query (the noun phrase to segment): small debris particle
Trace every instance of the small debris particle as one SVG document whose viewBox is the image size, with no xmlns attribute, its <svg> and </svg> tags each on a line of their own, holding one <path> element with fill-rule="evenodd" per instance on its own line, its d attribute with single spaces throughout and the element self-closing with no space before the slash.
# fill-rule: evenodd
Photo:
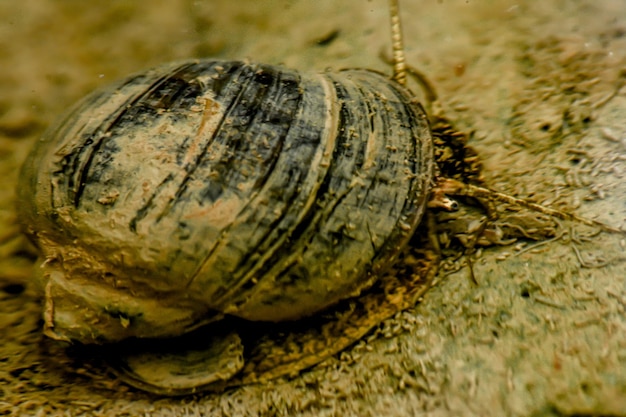
<svg viewBox="0 0 626 417">
<path fill-rule="evenodd" d="M 537 295 L 534 298 L 535 301 L 544 305 L 560 309 L 564 309 L 566 308 L 564 305 L 552 300 L 548 298 Z"/>
</svg>

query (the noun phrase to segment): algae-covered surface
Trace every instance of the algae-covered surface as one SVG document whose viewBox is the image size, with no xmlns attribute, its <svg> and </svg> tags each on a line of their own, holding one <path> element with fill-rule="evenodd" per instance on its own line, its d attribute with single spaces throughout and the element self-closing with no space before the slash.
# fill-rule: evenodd
<svg viewBox="0 0 626 417">
<path fill-rule="evenodd" d="M 176 416 L 180 415 L 443 416 L 626 416 L 626 237 L 563 221 L 555 238 L 538 244 L 517 242 L 509 246 L 485 249 L 472 263 L 475 283 L 461 257 L 459 271 L 441 276 L 419 305 L 381 324 L 370 336 L 342 354 L 292 378 L 232 389 L 224 393 L 175 398 L 158 397 L 129 388 L 99 366 L 97 358 L 66 354 L 63 347 L 41 335 L 41 294 L 33 282 L 35 264 L 31 250 L 17 231 L 15 191 L 20 163 L 44 129 L 68 106 L 94 88 L 128 74 L 159 63 L 193 57 L 243 59 L 283 65 L 303 71 L 362 67 L 391 72 L 379 53 L 390 50 L 387 3 L 382 0 L 360 1 L 253 0 L 227 1 L 89 1 L 26 0 L 0 2 L 0 182 L 0 415 L 47 415 Z M 626 229 L 626 87 L 626 6 L 622 0 L 444 1 L 401 1 L 408 61 L 426 75 L 438 90 L 446 115 L 471 136 L 470 142 L 484 162 L 484 174 L 489 187 Z"/>
</svg>

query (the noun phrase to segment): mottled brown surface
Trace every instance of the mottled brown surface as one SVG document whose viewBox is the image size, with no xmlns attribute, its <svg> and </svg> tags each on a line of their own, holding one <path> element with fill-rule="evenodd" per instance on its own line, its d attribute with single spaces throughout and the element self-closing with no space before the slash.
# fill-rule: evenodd
<svg viewBox="0 0 626 417">
<path fill-rule="evenodd" d="M 560 238 L 519 254 L 514 246 L 485 251 L 473 264 L 478 286 L 468 278 L 468 269 L 443 277 L 418 307 L 385 322 L 366 340 L 323 366 L 295 378 L 195 398 L 165 399 L 142 394 L 117 383 L 114 376 L 99 371 L 97 360 L 75 356 L 74 363 L 65 364 L 58 345 L 41 337 L 39 293 L 30 283 L 31 263 L 17 234 L 12 208 L 17 169 L 31 144 L 56 115 L 92 88 L 136 70 L 165 61 L 207 55 L 285 64 L 298 70 L 350 67 L 366 67 L 389 71 L 377 54 L 389 45 L 386 2 L 282 1 L 196 2 L 188 1 L 94 2 L 35 0 L 0 3 L 0 57 L 0 168 L 4 185 L 0 188 L 0 276 L 1 284 L 0 411 L 7 414 L 136 415 L 409 415 L 423 411 L 435 416 L 493 416 L 626 415 L 626 325 L 625 238 L 565 223 Z M 624 227 L 626 186 L 626 95 L 619 87 L 626 67 L 626 19 L 622 0 L 544 1 L 427 2 L 407 0 L 402 3 L 409 61 L 429 76 L 437 88 L 448 115 L 464 129 L 475 132 L 471 142 L 484 161 L 487 181 L 495 188 Z M 315 44 L 339 28 L 339 36 L 327 46 Z"/>
</svg>

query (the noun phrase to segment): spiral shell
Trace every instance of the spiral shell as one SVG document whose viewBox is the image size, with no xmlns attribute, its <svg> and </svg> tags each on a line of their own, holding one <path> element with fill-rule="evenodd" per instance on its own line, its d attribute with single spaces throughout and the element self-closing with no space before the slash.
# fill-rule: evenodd
<svg viewBox="0 0 626 417">
<path fill-rule="evenodd" d="M 53 337 L 90 343 L 120 340 L 129 337 L 157 337 L 178 335 L 228 314 L 251 320 L 278 321 L 296 319 L 313 314 L 370 286 L 392 262 L 412 235 L 423 214 L 434 171 L 432 140 L 426 114 L 407 89 L 372 70 L 347 70 L 334 73 L 305 74 L 279 67 L 231 61 L 201 60 L 164 65 L 130 77 L 81 101 L 38 143 L 24 167 L 19 194 L 23 222 L 27 232 L 43 253 L 40 279 L 46 290 L 46 328 Z"/>
</svg>

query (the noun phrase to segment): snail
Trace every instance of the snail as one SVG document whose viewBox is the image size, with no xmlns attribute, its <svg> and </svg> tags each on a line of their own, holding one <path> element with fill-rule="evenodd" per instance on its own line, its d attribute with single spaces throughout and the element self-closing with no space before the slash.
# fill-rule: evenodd
<svg viewBox="0 0 626 417">
<path fill-rule="evenodd" d="M 394 77 L 369 70 L 358 69 L 307 75 L 285 68 L 237 61 L 197 60 L 166 64 L 132 76 L 87 96 L 44 134 L 24 164 L 18 196 L 23 229 L 40 251 L 39 281 L 45 292 L 44 332 L 54 339 L 85 344 L 107 344 L 109 362 L 126 382 L 150 392 L 173 395 L 225 388 L 296 372 L 313 365 L 358 340 L 380 321 L 415 303 L 427 289 L 435 273 L 439 255 L 427 238 L 409 257 L 402 254 L 420 225 L 428 206 L 454 207 L 446 195 L 465 195 L 514 202 L 540 210 L 538 206 L 440 175 L 429 118 L 408 88 L 396 0 L 391 0 Z M 283 323 L 261 335 L 250 322 Z M 395 267 L 398 277 L 386 272 Z M 330 307 L 336 313 L 324 316 Z"/>
</svg>

